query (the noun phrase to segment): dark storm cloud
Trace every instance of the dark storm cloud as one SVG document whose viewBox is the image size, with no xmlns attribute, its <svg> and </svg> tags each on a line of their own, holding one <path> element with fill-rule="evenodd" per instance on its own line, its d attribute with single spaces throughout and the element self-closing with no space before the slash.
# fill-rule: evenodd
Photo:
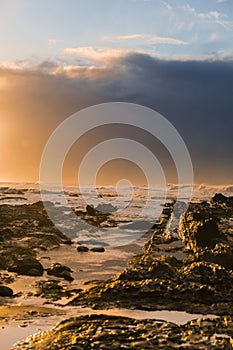
<svg viewBox="0 0 233 350">
<path fill-rule="evenodd" d="M 215 176 L 224 181 L 225 175 L 231 182 L 233 167 L 232 157 L 233 145 L 232 131 L 233 127 L 233 61 L 166 61 L 155 59 L 146 55 L 135 54 L 125 58 L 122 63 L 126 68 L 127 74 L 116 79 L 103 84 L 99 92 L 110 100 L 128 101 L 148 106 L 158 111 L 170 120 L 178 130 L 186 142 L 196 166 L 199 171 L 196 178 L 199 182 L 206 175 L 214 181 Z"/>
</svg>

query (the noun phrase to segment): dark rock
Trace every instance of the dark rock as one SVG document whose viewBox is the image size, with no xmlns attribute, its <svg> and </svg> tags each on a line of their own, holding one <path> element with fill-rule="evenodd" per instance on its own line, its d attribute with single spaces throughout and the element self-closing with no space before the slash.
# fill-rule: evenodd
<svg viewBox="0 0 233 350">
<path fill-rule="evenodd" d="M 100 211 L 99 211 L 92 206 L 91 205 L 87 205 L 86 208 L 87 213 L 92 216 L 95 216 L 101 214 Z"/>
<path fill-rule="evenodd" d="M 86 208 L 86 212 L 80 210 L 76 210 L 75 213 L 78 217 L 86 222 L 90 225 L 94 226 L 95 227 L 113 227 L 117 226 L 117 222 L 113 219 L 110 219 L 109 217 L 109 213 L 104 213 L 98 210 L 92 206 L 91 205 L 87 205 Z"/>
<path fill-rule="evenodd" d="M 68 281 L 73 281 L 74 279 L 71 275 L 72 270 L 68 267 L 60 264 L 59 263 L 55 263 L 57 264 L 54 264 L 47 270 L 47 274 L 50 275 L 52 275 L 58 277 L 63 278 Z"/>
<path fill-rule="evenodd" d="M 80 252 L 88 252 L 89 250 L 89 248 L 85 246 L 80 245 L 80 246 L 77 247 L 77 251 Z"/>
<path fill-rule="evenodd" d="M 201 250 L 198 254 L 198 259 L 211 262 L 219 265 L 224 267 L 228 269 L 232 269 L 233 271 L 233 247 L 228 246 L 227 244 L 219 243 L 218 242 L 213 249 L 207 249 Z"/>
<path fill-rule="evenodd" d="M 90 249 L 90 251 L 95 252 L 105 252 L 105 248 L 103 247 L 94 247 Z"/>
<path fill-rule="evenodd" d="M 38 276 L 42 276 L 44 271 L 43 267 L 39 261 L 31 257 L 25 256 L 24 257 L 17 259 L 14 262 L 8 269 L 9 272 L 15 272 L 19 274 L 19 275 Z"/>
<path fill-rule="evenodd" d="M 0 296 L 7 297 L 9 297 L 13 295 L 13 290 L 11 288 L 4 286 L 0 285 Z"/>
<path fill-rule="evenodd" d="M 198 207 L 188 211 L 184 216 L 180 223 L 179 228 L 180 234 L 188 248 L 196 251 L 198 247 L 212 247 L 214 241 L 221 238 L 221 233 L 219 232 L 218 225 L 214 218 L 212 216 L 211 212 L 202 208 Z"/>
<path fill-rule="evenodd" d="M 211 202 L 216 203 L 221 203 L 219 204 L 228 203 L 228 197 L 227 197 L 220 193 L 216 193 L 212 199 L 211 198 Z"/>
</svg>

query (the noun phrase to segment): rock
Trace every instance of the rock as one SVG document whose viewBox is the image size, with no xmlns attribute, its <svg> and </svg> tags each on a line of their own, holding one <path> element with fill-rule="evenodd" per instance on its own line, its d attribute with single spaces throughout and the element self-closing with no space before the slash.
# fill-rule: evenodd
<svg viewBox="0 0 233 350">
<path fill-rule="evenodd" d="M 213 249 L 207 249 L 201 250 L 198 254 L 198 259 L 214 263 L 224 267 L 227 269 L 232 269 L 233 271 L 233 247 L 231 247 L 226 244 L 222 243 L 217 243 Z"/>
<path fill-rule="evenodd" d="M 193 207 L 192 209 L 185 213 L 181 221 L 179 226 L 179 230 L 180 234 L 188 248 L 196 251 L 198 247 L 212 247 L 214 242 L 215 242 L 221 238 L 221 234 L 219 231 L 217 223 L 213 217 L 211 212 L 207 209 L 200 207 L 196 207 L 198 208 Z"/>
<path fill-rule="evenodd" d="M 94 247 L 90 249 L 90 251 L 95 252 L 105 252 L 105 248 L 103 247 Z"/>
<path fill-rule="evenodd" d="M 87 205 L 86 208 L 87 213 L 92 216 L 95 216 L 101 214 L 101 213 L 92 206 L 91 205 Z"/>
<path fill-rule="evenodd" d="M 80 219 L 86 222 L 90 225 L 96 227 L 113 227 L 117 226 L 117 222 L 113 219 L 110 219 L 109 217 L 109 213 L 104 213 L 98 210 L 92 206 L 88 205 L 86 207 L 86 211 L 76 210 L 75 213 Z"/>
<path fill-rule="evenodd" d="M 0 285 L 0 296 L 7 297 L 9 297 L 13 295 L 13 290 L 11 288 L 4 286 Z"/>
<path fill-rule="evenodd" d="M 9 266 L 8 271 L 11 272 L 15 272 L 19 274 L 19 275 L 38 276 L 42 276 L 44 271 L 42 264 L 37 260 L 34 258 L 26 256 L 23 257 L 15 260 L 13 264 Z"/>
<path fill-rule="evenodd" d="M 228 197 L 227 197 L 220 193 L 216 193 L 211 200 L 211 202 L 216 203 L 221 203 L 219 204 L 228 203 Z"/>
<path fill-rule="evenodd" d="M 106 203 L 108 204 L 98 204 L 96 208 L 96 210 L 100 211 L 99 212 L 107 214 L 115 212 L 118 210 L 117 207 L 114 206 L 110 203 Z"/>
<path fill-rule="evenodd" d="M 89 250 L 89 248 L 85 246 L 80 245 L 80 246 L 77 247 L 77 251 L 80 252 L 88 252 Z"/>
<path fill-rule="evenodd" d="M 186 349 L 193 350 L 206 349 L 215 350 L 232 349 L 232 345 L 233 339 L 232 335 L 233 329 L 233 322 L 232 317 L 227 316 L 216 318 L 201 318 L 188 322 L 184 325 L 181 325 L 161 320 L 153 320 L 147 319 L 137 320 L 132 318 L 102 315 L 93 315 L 95 314 L 71 318 L 63 321 L 58 324 L 53 328 L 49 330 L 35 334 L 16 344 L 11 350 L 32 350 L 30 349 L 46 350 L 50 348 L 52 343 L 54 350 L 79 350 L 99 349 L 104 350 L 131 349 L 140 350 L 144 349 L 148 350 L 163 349 L 169 350 L 174 349 Z"/>
<path fill-rule="evenodd" d="M 74 279 L 71 275 L 72 270 L 68 267 L 60 264 L 59 263 L 55 263 L 47 270 L 47 274 L 50 275 L 52 275 L 58 277 L 63 278 L 68 281 L 73 281 Z"/>
<path fill-rule="evenodd" d="M 65 286 L 63 281 L 53 280 L 54 279 L 51 279 L 47 280 L 42 280 L 36 281 L 35 286 L 35 290 L 33 294 L 35 296 L 44 298 L 50 301 L 55 301 L 59 300 L 63 298 L 69 298 L 75 294 L 81 292 L 81 289 L 70 289 L 65 283 Z"/>
</svg>

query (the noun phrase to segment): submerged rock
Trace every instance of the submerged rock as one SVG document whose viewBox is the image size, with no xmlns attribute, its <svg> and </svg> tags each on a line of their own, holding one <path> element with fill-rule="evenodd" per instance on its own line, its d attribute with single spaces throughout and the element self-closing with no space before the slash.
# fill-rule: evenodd
<svg viewBox="0 0 233 350">
<path fill-rule="evenodd" d="M 112 217 L 111 216 L 112 211 L 113 213 L 112 206 L 110 211 L 106 212 L 104 209 L 103 212 L 97 209 L 100 207 L 95 208 L 91 205 L 87 205 L 86 207 L 86 211 L 78 210 L 75 211 L 75 214 L 82 220 L 86 222 L 90 225 L 96 227 L 102 228 L 107 227 L 116 227 L 119 223 Z"/>
<path fill-rule="evenodd" d="M 60 281 L 51 279 L 47 280 L 36 281 L 35 285 L 35 289 L 33 293 L 33 295 L 37 297 L 41 297 L 46 299 L 50 302 L 58 301 L 59 300 L 63 298 L 69 298 L 77 293 L 81 292 L 81 289 L 70 289 L 69 285 L 67 285 L 67 282 Z"/>
</svg>

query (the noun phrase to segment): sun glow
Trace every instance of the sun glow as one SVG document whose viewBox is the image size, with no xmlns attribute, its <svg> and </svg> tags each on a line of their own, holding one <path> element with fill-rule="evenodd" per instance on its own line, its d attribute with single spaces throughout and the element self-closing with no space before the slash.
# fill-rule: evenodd
<svg viewBox="0 0 233 350">
<path fill-rule="evenodd" d="M 5 88 L 6 84 L 6 78 L 4 77 L 0 77 L 0 89 L 1 89 Z"/>
</svg>

